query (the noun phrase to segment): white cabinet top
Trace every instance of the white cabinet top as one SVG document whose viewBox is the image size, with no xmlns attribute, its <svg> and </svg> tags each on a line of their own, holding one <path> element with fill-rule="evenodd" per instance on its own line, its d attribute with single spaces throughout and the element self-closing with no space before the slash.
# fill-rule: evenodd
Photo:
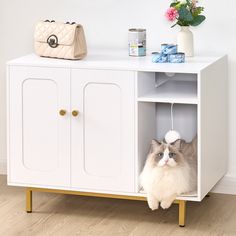
<svg viewBox="0 0 236 236">
<path fill-rule="evenodd" d="M 152 63 L 152 55 L 148 55 L 144 57 L 130 57 L 126 51 L 112 51 L 102 50 L 100 51 L 88 52 L 88 56 L 82 60 L 75 60 L 77 61 L 59 59 L 49 58 L 43 58 L 36 55 L 32 54 L 19 58 L 13 60 L 7 63 L 9 64 L 7 65 L 25 66 L 60 67 L 64 68 L 97 69 L 127 70 L 136 71 L 164 72 L 187 73 L 198 73 L 202 70 L 221 58 L 223 56 L 205 57 L 200 57 L 186 58 L 186 62 L 181 64 L 165 63 Z"/>
</svg>

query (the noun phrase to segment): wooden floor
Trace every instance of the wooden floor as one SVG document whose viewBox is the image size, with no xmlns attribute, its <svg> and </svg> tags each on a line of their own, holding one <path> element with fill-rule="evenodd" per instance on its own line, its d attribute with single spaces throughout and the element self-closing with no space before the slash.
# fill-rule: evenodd
<svg viewBox="0 0 236 236">
<path fill-rule="evenodd" d="M 0 236 L 35 236 L 40 235 L 71 236 L 75 235 L 88 236 L 163 236 L 168 236 L 175 235 L 180 236 L 184 235 L 191 236 L 205 236 L 209 235 L 214 236 L 236 236 L 236 196 L 217 194 L 213 194 L 200 203 L 187 203 L 187 224 L 185 228 L 180 228 L 177 223 L 178 219 L 178 208 L 176 204 L 167 210 L 159 210 L 152 212 L 147 206 L 146 202 L 88 197 L 84 197 L 44 193 L 35 193 L 33 198 L 34 202 L 33 208 L 34 212 L 30 214 L 25 213 L 25 193 L 23 188 L 11 187 L 6 186 L 6 176 L 0 176 Z"/>
</svg>

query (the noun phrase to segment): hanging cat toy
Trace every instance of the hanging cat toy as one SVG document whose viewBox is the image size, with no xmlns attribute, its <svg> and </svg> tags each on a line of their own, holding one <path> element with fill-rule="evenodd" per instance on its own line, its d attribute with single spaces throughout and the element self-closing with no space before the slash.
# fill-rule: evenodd
<svg viewBox="0 0 236 236">
<path fill-rule="evenodd" d="M 170 144 L 181 138 L 180 133 L 178 131 L 174 130 L 174 126 L 173 111 L 173 107 L 174 103 L 171 103 L 171 130 L 168 131 L 165 136 L 165 140 L 167 144 Z"/>
</svg>

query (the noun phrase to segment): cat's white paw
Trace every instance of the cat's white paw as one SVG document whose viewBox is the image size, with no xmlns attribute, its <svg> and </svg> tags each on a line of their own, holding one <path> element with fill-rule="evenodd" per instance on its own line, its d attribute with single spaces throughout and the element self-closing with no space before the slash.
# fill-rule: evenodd
<svg viewBox="0 0 236 236">
<path fill-rule="evenodd" d="M 167 201 L 162 201 L 161 204 L 160 204 L 163 209 L 166 209 L 170 207 L 172 203 L 173 202 Z"/>
<path fill-rule="evenodd" d="M 153 201 L 148 200 L 148 205 L 151 210 L 155 210 L 158 209 L 159 206 L 159 202 L 156 200 L 151 200 Z"/>
</svg>

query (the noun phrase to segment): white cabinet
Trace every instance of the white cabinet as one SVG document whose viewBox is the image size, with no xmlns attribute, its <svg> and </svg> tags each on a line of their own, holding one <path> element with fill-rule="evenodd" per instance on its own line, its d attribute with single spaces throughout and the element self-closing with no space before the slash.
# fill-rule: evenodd
<svg viewBox="0 0 236 236">
<path fill-rule="evenodd" d="M 8 185 L 27 187 L 26 206 L 27 212 L 32 212 L 32 191 L 45 191 L 84 195 L 141 200 L 146 200 L 146 193 L 140 193 L 139 176 L 143 168 L 150 145 L 151 140 L 155 138 L 162 140 L 166 132 L 171 128 L 170 113 L 170 104 L 174 103 L 174 128 L 180 132 L 182 138 L 189 141 L 197 134 L 198 139 L 197 174 L 197 187 L 196 192 L 178 196 L 177 201 L 179 205 L 179 225 L 183 226 L 185 222 L 185 201 L 201 201 L 212 188 L 226 173 L 227 161 L 227 56 L 215 57 L 187 58 L 187 63 L 177 64 L 156 64 L 151 62 L 151 57 L 135 58 L 123 54 L 103 53 L 89 55 L 86 59 L 79 61 L 59 60 L 38 57 L 31 55 L 8 62 L 8 87 L 7 91 L 8 125 Z"/>
<path fill-rule="evenodd" d="M 58 60 L 43 58 L 31 55 L 8 62 L 8 184 L 13 185 L 106 194 L 121 196 L 145 197 L 145 194 L 139 192 L 139 175 L 143 167 L 150 145 L 151 139 L 156 138 L 161 140 L 170 128 L 170 104 L 174 102 L 174 126 L 188 142 L 197 134 L 198 138 L 198 175 L 196 192 L 191 195 L 178 197 L 182 200 L 201 201 L 226 172 L 227 156 L 227 57 L 216 57 L 188 58 L 186 63 L 180 64 L 153 64 L 150 57 L 134 58 L 119 54 L 101 54 L 89 55 L 85 60 L 79 61 Z M 66 110 L 65 114 L 58 114 L 62 110 Z"/>
<path fill-rule="evenodd" d="M 15 66 L 10 68 L 9 93 L 9 181 L 14 184 L 75 188 L 80 189 L 103 190 L 134 192 L 134 145 L 135 141 L 134 132 L 134 72 L 126 71 L 97 70 L 52 68 Z"/>
<path fill-rule="evenodd" d="M 10 77 L 8 89 L 9 93 L 8 102 L 8 110 L 9 133 L 8 137 L 9 145 L 8 154 L 9 158 L 8 162 L 9 166 L 8 178 L 11 183 L 43 185 L 48 186 L 69 186 L 70 182 L 70 149 L 70 119 L 68 115 L 60 116 L 58 112 L 61 109 L 70 110 L 70 71 L 67 69 L 61 69 L 17 66 L 11 68 L 9 72 Z"/>
<path fill-rule="evenodd" d="M 72 110 L 80 111 L 78 117 L 72 117 L 71 124 L 71 179 L 72 187 L 78 187 L 88 189 L 93 189 L 119 191 L 134 192 L 134 94 L 134 72 L 124 71 L 73 69 L 71 79 L 71 106 Z"/>
</svg>

